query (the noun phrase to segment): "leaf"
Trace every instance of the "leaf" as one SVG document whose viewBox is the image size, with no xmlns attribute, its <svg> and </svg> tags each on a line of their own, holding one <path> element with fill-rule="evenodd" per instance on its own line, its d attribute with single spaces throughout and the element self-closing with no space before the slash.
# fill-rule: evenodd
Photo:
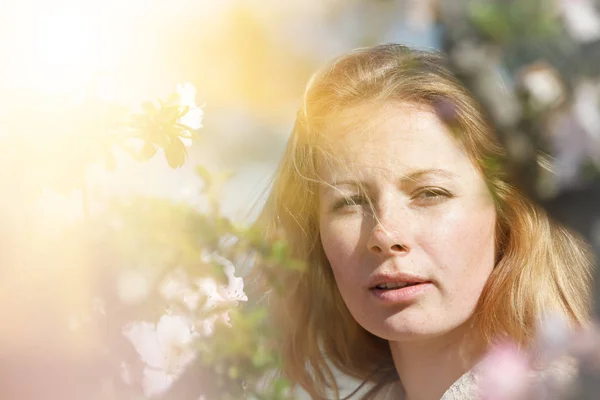
<svg viewBox="0 0 600 400">
<path fill-rule="evenodd" d="M 160 122 L 169 125 L 175 125 L 177 121 L 181 114 L 181 110 L 179 106 L 163 106 L 159 113 Z"/>
<path fill-rule="evenodd" d="M 140 161 L 144 161 L 142 162 L 148 161 L 155 155 L 157 150 L 155 146 L 152 144 L 148 142 L 146 142 L 144 146 L 142 148 L 140 152 L 138 157 Z"/>
<path fill-rule="evenodd" d="M 166 98 L 164 104 L 171 105 L 179 104 L 181 100 L 181 97 L 179 93 L 177 92 L 173 92 Z"/>
<path fill-rule="evenodd" d="M 143 110 L 147 115 L 148 116 L 153 117 L 157 115 L 158 111 L 156 106 L 153 102 L 149 101 L 145 101 L 147 102 L 143 102 L 141 106 Z"/>
<path fill-rule="evenodd" d="M 196 166 L 196 174 L 205 184 L 205 186 L 209 186 L 212 182 L 212 178 L 211 174 L 206 167 L 202 166 L 203 165 L 200 165 Z"/>
<path fill-rule="evenodd" d="M 182 141 L 178 138 L 174 138 L 169 146 L 164 150 L 167 161 L 169 165 L 173 168 L 178 168 L 182 166 L 185 162 L 187 155 L 187 151 Z"/>
</svg>

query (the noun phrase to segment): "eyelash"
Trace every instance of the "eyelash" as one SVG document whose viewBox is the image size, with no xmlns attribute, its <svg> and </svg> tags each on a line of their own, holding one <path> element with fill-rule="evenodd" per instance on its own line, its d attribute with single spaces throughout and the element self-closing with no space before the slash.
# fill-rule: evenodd
<svg viewBox="0 0 600 400">
<path fill-rule="evenodd" d="M 443 189 L 434 187 L 425 187 L 417 190 L 416 194 L 412 196 L 412 200 L 418 200 L 421 202 L 426 204 L 438 202 L 443 198 L 451 198 L 453 197 L 451 193 Z M 349 207 L 359 205 L 368 204 L 368 201 L 364 195 L 354 195 L 352 196 L 344 197 L 338 201 L 333 206 L 333 211 L 337 211 L 345 207 Z M 422 196 L 428 194 L 433 196 Z"/>
<path fill-rule="evenodd" d="M 432 188 L 428 187 L 420 190 L 413 198 L 417 198 L 424 194 L 433 194 L 433 196 L 429 196 L 421 197 L 421 200 L 427 202 L 433 202 L 441 200 L 442 197 L 449 198 L 453 197 L 449 192 L 443 189 L 439 188 Z"/>
<path fill-rule="evenodd" d="M 337 211 L 344 207 L 352 206 L 357 205 L 367 204 L 368 202 L 365 196 L 359 195 L 356 195 L 352 196 L 344 197 L 335 203 L 333 207 L 333 211 Z"/>
</svg>

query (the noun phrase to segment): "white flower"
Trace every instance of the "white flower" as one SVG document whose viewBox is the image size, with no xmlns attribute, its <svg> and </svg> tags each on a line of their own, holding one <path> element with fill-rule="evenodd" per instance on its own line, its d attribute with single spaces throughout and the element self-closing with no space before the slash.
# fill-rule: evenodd
<svg viewBox="0 0 600 400">
<path fill-rule="evenodd" d="M 574 93 L 574 98 L 573 111 L 576 117 L 589 138 L 589 144 L 592 151 L 591 157 L 597 156 L 599 147 L 600 135 L 600 105 L 599 101 L 600 91 L 600 86 L 595 82 L 585 80 L 576 87 Z"/>
<path fill-rule="evenodd" d="M 202 260 L 207 263 L 215 263 L 220 264 L 228 280 L 227 286 L 217 283 L 212 277 L 206 277 L 196 280 L 196 285 L 200 291 L 205 297 L 204 310 L 209 310 L 221 306 L 236 305 L 238 301 L 248 301 L 247 297 L 244 291 L 244 286 L 243 279 L 235 276 L 235 266 L 227 259 L 215 253 L 203 253 Z M 197 324 L 197 327 L 204 335 L 209 336 L 214 332 L 214 327 L 218 319 L 228 324 L 230 320 L 229 313 L 226 311 L 222 313 L 213 315 Z"/>
<path fill-rule="evenodd" d="M 190 311 L 196 311 L 201 295 L 198 291 L 191 288 L 184 270 L 180 269 L 169 275 L 163 282 L 159 290 L 164 299 L 168 301 L 176 300 L 185 304 Z"/>
<path fill-rule="evenodd" d="M 187 320 L 180 316 L 172 315 L 163 315 L 156 325 L 146 322 L 135 322 L 124 327 L 123 334 L 133 345 L 142 360 L 146 365 L 143 372 L 143 380 L 142 384 L 145 395 L 151 397 L 163 394 L 183 372 L 188 365 L 196 357 L 191 345 L 197 335 Z"/>
<path fill-rule="evenodd" d="M 241 301 L 247 301 L 248 299 L 244 291 L 244 283 L 242 277 L 235 277 L 235 267 L 231 261 L 215 253 L 206 253 L 202 255 L 203 261 L 209 263 L 217 263 L 221 265 L 224 272 L 228 279 L 228 285 L 223 288 L 219 288 L 219 294 L 224 301 L 232 301 L 236 302 Z"/>
<path fill-rule="evenodd" d="M 600 39 L 600 16 L 592 0 L 561 0 L 559 3 L 559 8 L 564 20 L 566 29 L 575 40 L 582 42 L 589 42 Z"/>
<path fill-rule="evenodd" d="M 195 101 L 196 93 L 196 89 L 194 85 L 189 82 L 185 82 L 187 83 L 177 85 L 177 92 L 179 96 L 181 106 L 193 108 L 197 107 Z"/>
<path fill-rule="evenodd" d="M 179 123 L 186 126 L 192 131 L 199 130 L 202 126 L 203 114 L 204 116 L 203 110 L 195 103 L 196 93 L 196 89 L 193 84 L 187 82 L 184 84 L 177 84 L 177 90 L 179 97 L 181 107 L 188 107 L 188 112 L 181 117 L 178 122 Z M 182 141 L 187 148 L 192 144 L 191 138 L 183 137 Z"/>
<path fill-rule="evenodd" d="M 162 283 L 159 290 L 164 299 L 168 301 L 176 300 L 185 304 L 189 311 L 197 311 L 201 299 L 203 299 L 202 310 L 208 312 L 216 308 L 222 307 L 235 306 L 238 301 L 247 301 L 247 297 L 244 291 L 244 283 L 242 278 L 235 276 L 235 266 L 227 259 L 214 253 L 203 253 L 202 262 L 221 265 L 228 281 L 226 285 L 219 283 L 212 277 L 208 276 L 196 279 L 191 284 L 185 271 L 181 269 L 170 274 Z M 215 324 L 220 320 L 226 323 L 230 320 L 228 311 L 226 311 L 221 313 L 215 313 L 204 319 L 195 321 L 194 326 L 197 332 L 203 336 L 213 335 Z"/>
<path fill-rule="evenodd" d="M 582 164 L 589 160 L 600 166 L 600 117 L 598 95 L 600 91 L 598 85 L 593 82 L 583 80 L 575 88 L 573 94 L 573 102 L 570 109 L 556 115 L 553 122 L 550 126 L 554 158 L 554 168 L 560 189 L 575 186 L 580 182 L 582 177 L 580 173 Z"/>
<path fill-rule="evenodd" d="M 534 102 L 540 107 L 545 107 L 551 105 L 556 102 L 562 97 L 563 93 L 562 85 L 553 69 L 543 64 L 534 64 L 524 73 L 522 80 L 524 86 L 531 95 Z"/>
<path fill-rule="evenodd" d="M 243 290 L 244 286 L 243 279 L 235 276 L 235 266 L 227 259 L 214 253 L 209 254 L 205 253 L 202 257 L 204 262 L 219 263 L 222 267 L 228 279 L 228 283 L 226 286 L 218 284 L 217 281 L 210 277 L 206 277 L 196 280 L 196 285 L 201 293 L 205 296 L 204 309 L 209 310 L 220 306 L 235 305 L 239 301 L 247 301 L 247 297 Z M 197 328 L 206 336 L 210 336 L 214 331 L 214 327 L 217 321 L 221 320 L 227 324 L 231 320 L 227 311 L 222 313 L 213 315 L 197 324 Z"/>
</svg>

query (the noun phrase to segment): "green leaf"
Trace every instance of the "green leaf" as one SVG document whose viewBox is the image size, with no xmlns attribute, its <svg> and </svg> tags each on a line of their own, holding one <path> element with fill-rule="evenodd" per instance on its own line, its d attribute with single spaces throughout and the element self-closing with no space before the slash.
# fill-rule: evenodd
<svg viewBox="0 0 600 400">
<path fill-rule="evenodd" d="M 146 142 L 144 146 L 142 148 L 138 156 L 139 160 L 145 162 L 149 160 L 155 155 L 157 150 L 155 146 L 152 144 L 148 142 Z"/>
<path fill-rule="evenodd" d="M 172 126 L 170 125 L 175 125 L 177 121 L 181 114 L 181 110 L 179 106 L 163 106 L 159 113 L 160 122 L 167 125 Z"/>
<path fill-rule="evenodd" d="M 178 168 L 182 166 L 185 162 L 187 155 L 187 151 L 182 141 L 178 138 L 174 138 L 171 143 L 168 147 L 164 149 L 166 158 L 169 165 L 173 168 Z"/>
<path fill-rule="evenodd" d="M 147 102 L 143 102 L 141 106 L 144 112 L 149 116 L 153 117 L 157 115 L 158 111 L 156 106 L 153 102 L 149 101 L 145 101 Z"/>
<path fill-rule="evenodd" d="M 196 173 L 203 181 L 206 186 L 210 185 L 211 184 L 213 179 L 211 174 L 206 167 L 202 166 L 203 165 L 200 165 L 196 166 Z"/>
<path fill-rule="evenodd" d="M 174 105 L 180 103 L 181 98 L 178 92 L 173 92 L 166 98 L 164 103 L 168 105 Z"/>
</svg>

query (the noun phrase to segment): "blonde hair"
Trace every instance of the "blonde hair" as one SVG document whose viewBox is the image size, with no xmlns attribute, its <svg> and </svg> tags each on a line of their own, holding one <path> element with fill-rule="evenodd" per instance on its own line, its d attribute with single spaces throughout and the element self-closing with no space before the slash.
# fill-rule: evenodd
<svg viewBox="0 0 600 400">
<path fill-rule="evenodd" d="M 403 101 L 432 107 L 450 127 L 484 178 L 495 202 L 497 216 L 496 239 L 497 263 L 481 295 L 474 317 L 474 323 L 484 342 L 488 345 L 498 337 L 507 337 L 524 346 L 531 342 L 537 320 L 547 313 L 561 313 L 575 326 L 587 323 L 590 303 L 591 259 L 584 242 L 549 219 L 545 212 L 526 198 L 507 180 L 504 151 L 478 105 L 447 69 L 444 57 L 437 53 L 413 50 L 401 45 L 388 44 L 357 50 L 342 56 L 313 76 L 309 83 L 282 161 L 275 176 L 271 192 L 258 222 L 271 239 L 282 238 L 290 244 L 293 257 L 306 261 L 306 269 L 302 271 L 282 269 L 277 273 L 284 290 L 268 292 L 274 323 L 281 333 L 282 373 L 295 384 L 299 384 L 314 398 L 326 398 L 331 391 L 337 399 L 340 395 L 332 365 L 349 376 L 377 384 L 375 389 L 398 379 L 387 341 L 366 332 L 351 316 L 340 294 L 320 241 L 317 209 L 319 177 L 316 166 L 318 157 L 323 157 L 324 127 L 336 114 L 351 107 L 373 101 Z"/>
</svg>

